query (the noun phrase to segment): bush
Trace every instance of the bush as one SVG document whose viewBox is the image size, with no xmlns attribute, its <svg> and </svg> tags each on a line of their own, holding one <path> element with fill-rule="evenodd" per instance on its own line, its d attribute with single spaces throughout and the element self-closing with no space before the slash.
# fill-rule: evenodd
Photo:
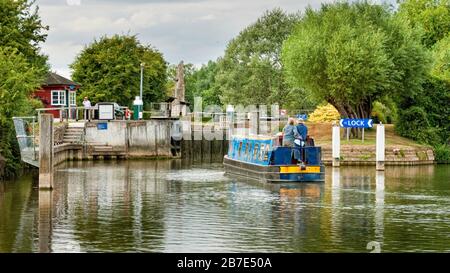
<svg viewBox="0 0 450 273">
<path fill-rule="evenodd" d="M 381 122 L 385 124 L 392 124 L 396 119 L 396 111 L 395 107 L 392 102 L 390 103 L 384 103 L 376 101 L 373 105 L 373 107 L 371 115 L 374 120 L 374 124 Z"/>
<path fill-rule="evenodd" d="M 421 107 L 417 106 L 413 106 L 405 110 L 399 110 L 399 118 L 395 128 L 398 134 L 402 136 L 410 138 L 424 143 L 428 143 L 428 138 L 426 130 L 430 127 L 426 111 Z"/>
<path fill-rule="evenodd" d="M 309 120 L 311 122 L 329 122 L 336 121 L 340 119 L 340 115 L 338 111 L 330 104 L 328 104 L 324 106 L 320 106 L 310 115 Z"/>
<path fill-rule="evenodd" d="M 450 146 L 444 144 L 442 145 L 438 145 L 434 147 L 435 156 L 435 160 L 440 163 L 450 163 Z"/>
</svg>

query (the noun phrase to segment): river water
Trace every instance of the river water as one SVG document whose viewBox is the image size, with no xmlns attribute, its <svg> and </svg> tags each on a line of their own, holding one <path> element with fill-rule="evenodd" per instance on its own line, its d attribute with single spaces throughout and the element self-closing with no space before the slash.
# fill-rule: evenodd
<svg viewBox="0 0 450 273">
<path fill-rule="evenodd" d="M 191 166 L 178 161 L 107 161 L 103 162 L 72 162 L 61 165 L 55 174 L 55 188 L 53 192 L 38 191 L 36 174 L 26 175 L 15 181 L 0 182 L 0 252 L 372 252 L 450 252 L 450 166 L 388 167 L 385 173 L 375 171 L 375 167 L 344 167 L 340 169 L 327 168 L 326 183 L 314 184 L 270 184 L 240 180 L 225 176 L 221 164 Z"/>
</svg>

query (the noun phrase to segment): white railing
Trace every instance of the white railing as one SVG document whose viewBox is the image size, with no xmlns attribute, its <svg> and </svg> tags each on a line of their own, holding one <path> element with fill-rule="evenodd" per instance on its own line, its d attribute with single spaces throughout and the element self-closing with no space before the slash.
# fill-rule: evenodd
<svg viewBox="0 0 450 273">
<path fill-rule="evenodd" d="M 81 107 L 68 107 L 48 108 L 44 108 L 36 109 L 38 116 L 43 113 L 53 111 L 59 111 L 59 118 L 60 122 L 68 121 L 67 122 L 83 120 L 90 120 L 94 119 L 94 111 L 99 109 L 94 106 L 89 108 Z M 125 120 L 126 116 L 125 113 L 130 109 L 127 107 L 120 106 L 113 109 L 118 109 L 121 113 L 120 118 Z"/>
</svg>

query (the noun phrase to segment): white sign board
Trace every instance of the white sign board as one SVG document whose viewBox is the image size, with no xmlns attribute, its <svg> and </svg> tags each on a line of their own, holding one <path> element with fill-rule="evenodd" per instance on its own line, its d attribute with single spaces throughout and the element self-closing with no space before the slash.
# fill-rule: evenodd
<svg viewBox="0 0 450 273">
<path fill-rule="evenodd" d="M 99 120 L 113 120 L 114 118 L 114 105 L 112 104 L 99 104 L 98 106 L 99 116 Z"/>
</svg>

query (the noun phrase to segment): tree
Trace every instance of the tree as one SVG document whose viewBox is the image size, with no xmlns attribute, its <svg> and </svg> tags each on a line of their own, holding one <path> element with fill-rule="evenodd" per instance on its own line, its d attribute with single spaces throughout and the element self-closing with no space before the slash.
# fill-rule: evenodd
<svg viewBox="0 0 450 273">
<path fill-rule="evenodd" d="M 431 73 L 434 76 L 449 83 L 450 83 L 450 33 L 441 40 L 434 46 L 433 51 L 433 67 Z"/>
<path fill-rule="evenodd" d="M 72 77 L 76 81 L 83 85 L 80 100 L 87 95 L 93 103 L 104 102 L 116 102 L 122 105 L 131 106 L 135 97 L 139 95 L 140 87 L 140 64 L 145 63 L 144 76 L 143 97 L 146 104 L 153 102 L 159 102 L 165 99 L 166 95 L 167 65 L 161 53 L 150 46 L 140 44 L 135 36 L 123 36 L 115 35 L 109 38 L 105 36 L 95 41 L 84 49 L 70 66 L 73 71 Z"/>
<path fill-rule="evenodd" d="M 15 48 L 23 54 L 27 61 L 37 67 L 47 67 L 47 57 L 41 54 L 39 44 L 45 42 L 47 35 L 45 32 L 50 28 L 43 25 L 38 13 L 38 5 L 33 10 L 32 7 L 35 1 L 23 0 L 0 0 L 0 46 Z"/>
<path fill-rule="evenodd" d="M 47 57 L 40 53 L 40 44 L 45 42 L 47 36 L 45 33 L 48 27 L 43 25 L 38 13 L 38 7 L 32 9 L 33 1 L 21 0 L 0 0 L 0 7 L 0 123 L 0 156 L 6 159 L 5 165 L 2 164 L 5 170 L 0 170 L 0 174 L 8 176 L 14 175 L 20 167 L 20 154 L 12 123 L 12 117 L 33 114 L 32 109 L 33 101 L 30 97 L 30 92 L 34 91 L 43 81 L 48 70 Z"/>
<path fill-rule="evenodd" d="M 281 50 L 283 42 L 290 34 L 294 26 L 299 20 L 299 15 L 289 15 L 279 9 L 265 12 L 255 23 L 246 28 L 235 38 L 228 44 L 223 58 L 218 60 L 217 74 L 215 78 L 218 90 L 221 96 L 221 102 L 225 104 L 242 104 L 246 105 L 255 104 L 269 104 L 278 103 L 282 106 L 291 99 L 290 95 L 299 91 L 288 86 L 283 73 L 284 68 L 281 59 Z M 304 101 L 304 97 L 296 96 L 297 101 Z"/>
<path fill-rule="evenodd" d="M 31 92 L 37 89 L 41 84 L 43 71 L 30 64 L 24 54 L 15 49 L 8 47 L 0 47 L 0 139 L 0 154 L 6 158 L 5 174 L 8 176 L 13 175 L 20 166 L 20 152 L 18 149 L 11 117 L 29 114 L 33 111 L 30 106 L 30 98 Z"/>
<path fill-rule="evenodd" d="M 419 41 L 420 33 L 410 29 L 404 20 L 393 17 L 387 6 L 373 5 L 365 2 L 323 4 L 320 10 L 307 9 L 305 15 L 283 46 L 283 61 L 285 65 L 287 76 L 293 86 L 310 90 L 334 106 L 342 116 L 354 118 L 369 118 L 372 111 L 373 102 L 387 96 L 395 97 L 397 101 L 405 102 L 410 95 L 419 93 L 427 72 L 428 57 L 425 50 Z"/>
<path fill-rule="evenodd" d="M 424 31 L 424 35 L 422 39 L 423 43 L 428 47 L 432 47 L 437 42 L 450 32 L 450 0 L 404 0 L 400 2 L 399 11 L 399 15 L 408 19 L 412 28 L 420 28 Z"/>
<path fill-rule="evenodd" d="M 187 89 L 187 96 L 189 96 L 189 101 L 193 106 L 193 102 L 194 97 L 202 97 L 203 102 L 204 106 L 215 105 L 220 105 L 220 91 L 216 82 L 215 78 L 217 74 L 218 69 L 217 62 L 209 61 L 207 64 L 203 65 L 200 69 L 196 69 L 187 79 L 187 84 L 190 86 L 189 91 Z"/>
<path fill-rule="evenodd" d="M 217 72 L 217 62 L 213 61 L 208 61 L 208 63 L 201 66 L 201 68 L 196 68 L 192 63 L 184 64 L 185 78 L 185 100 L 193 107 L 195 97 L 202 97 L 204 107 L 211 105 L 220 105 L 219 91 L 215 79 Z M 168 71 L 169 78 L 168 87 L 168 95 L 172 95 L 175 84 L 177 65 L 170 65 Z"/>
<path fill-rule="evenodd" d="M 413 102 L 410 107 L 399 108 L 399 120 L 396 125 L 396 131 L 401 135 L 413 139 L 417 141 L 435 146 L 441 144 L 450 142 L 450 83 L 435 77 L 430 76 L 423 85 L 423 91 L 421 94 L 411 98 Z"/>
</svg>

